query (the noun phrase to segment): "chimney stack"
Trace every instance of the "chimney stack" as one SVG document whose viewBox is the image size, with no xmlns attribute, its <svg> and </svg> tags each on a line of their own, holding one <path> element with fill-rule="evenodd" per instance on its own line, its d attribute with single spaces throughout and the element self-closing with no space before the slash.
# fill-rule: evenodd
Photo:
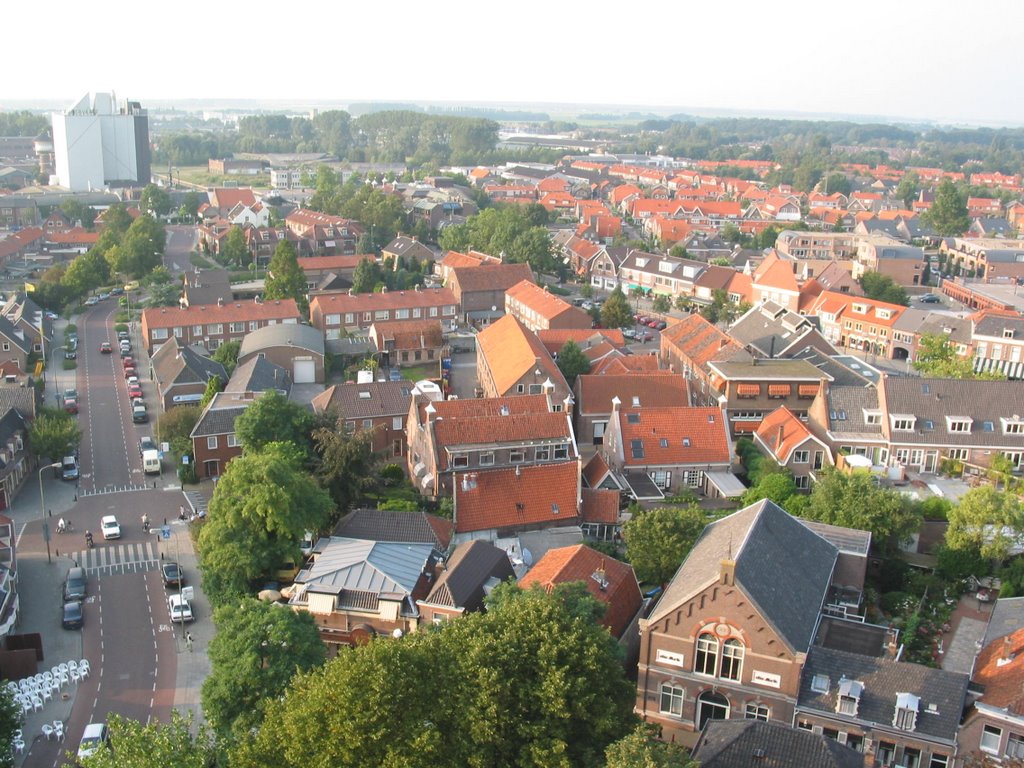
<svg viewBox="0 0 1024 768">
<path fill-rule="evenodd" d="M 780 449 L 784 441 L 784 425 L 780 425 L 778 428 L 776 447 L 776 451 Z"/>
<path fill-rule="evenodd" d="M 722 585 L 727 586 L 733 586 L 735 582 L 735 572 L 736 562 L 732 559 L 723 559 L 720 563 L 720 580 Z"/>
<path fill-rule="evenodd" d="M 997 667 L 1005 666 L 1014 660 L 1014 655 L 1012 652 L 1012 642 L 1011 635 L 1007 634 L 1003 639 L 1003 642 L 1000 657 L 997 661 Z"/>
</svg>

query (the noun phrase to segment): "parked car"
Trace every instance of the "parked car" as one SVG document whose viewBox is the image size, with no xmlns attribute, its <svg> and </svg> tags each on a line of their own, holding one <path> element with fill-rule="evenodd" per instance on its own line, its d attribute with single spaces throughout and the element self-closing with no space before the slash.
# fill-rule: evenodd
<svg viewBox="0 0 1024 768">
<path fill-rule="evenodd" d="M 124 376 L 126 380 L 130 380 L 131 378 L 135 378 L 137 384 L 137 371 L 133 365 L 129 365 L 124 368 Z"/>
<path fill-rule="evenodd" d="M 72 398 L 65 398 L 63 406 L 66 413 L 73 414 L 78 414 L 79 410 L 78 405 L 76 399 Z"/>
<path fill-rule="evenodd" d="M 87 593 L 87 577 L 84 568 L 78 567 L 72 567 L 69 570 L 64 583 L 63 595 L 66 602 L 84 599 Z"/>
<path fill-rule="evenodd" d="M 97 297 L 99 301 L 104 301 L 108 299 L 109 299 L 111 294 L 108 292 L 102 292 Z"/>
<path fill-rule="evenodd" d="M 638 342 L 643 343 L 649 342 L 653 340 L 653 333 L 648 331 L 637 332 L 636 339 Z"/>
<path fill-rule="evenodd" d="M 663 320 L 658 320 L 653 326 L 656 330 L 661 331 L 667 327 L 667 323 Z"/>
<path fill-rule="evenodd" d="M 122 358 L 122 363 L 124 367 L 135 366 L 134 359 L 130 356 L 126 356 Z"/>
<path fill-rule="evenodd" d="M 77 457 L 73 455 L 69 455 L 62 458 L 61 469 L 61 476 L 63 480 L 79 480 L 79 467 Z"/>
<path fill-rule="evenodd" d="M 78 399 L 78 394 L 76 388 L 68 388 L 64 390 L 62 395 L 63 399 Z"/>
<path fill-rule="evenodd" d="M 927 293 L 920 296 L 919 299 L 922 303 L 940 303 L 941 299 L 938 295 L 931 293 Z"/>
<path fill-rule="evenodd" d="M 183 570 L 177 562 L 165 562 L 162 566 L 162 575 L 165 587 L 172 587 L 176 588 L 184 584 L 185 578 Z"/>
<path fill-rule="evenodd" d="M 193 621 L 194 618 L 190 603 L 181 596 L 176 594 L 173 594 L 168 597 L 168 606 L 171 621 L 180 623 Z"/>
<path fill-rule="evenodd" d="M 128 391 L 129 398 L 133 399 L 138 397 L 142 397 L 143 393 L 140 386 L 137 382 L 133 384 L 129 384 Z"/>
<path fill-rule="evenodd" d="M 121 287 L 115 287 L 110 290 L 110 296 L 120 296 L 124 294 L 124 289 Z"/>
<path fill-rule="evenodd" d="M 146 407 L 143 405 L 133 406 L 132 413 L 132 419 L 133 423 L 144 423 L 148 422 L 148 413 Z"/>
<path fill-rule="evenodd" d="M 89 723 L 85 729 L 77 751 L 77 758 L 80 759 L 86 758 L 94 754 L 102 748 L 109 747 L 109 736 L 107 726 L 103 723 Z"/>
<path fill-rule="evenodd" d="M 636 338 L 637 333 L 634 329 L 629 328 L 622 329 L 623 338 L 632 339 Z"/>
<path fill-rule="evenodd" d="M 121 358 L 125 358 L 130 357 L 131 353 L 131 347 L 120 347 L 120 354 Z"/>
<path fill-rule="evenodd" d="M 121 530 L 115 515 L 108 515 L 101 518 L 101 529 L 104 540 L 119 539 L 121 536 Z"/>
<path fill-rule="evenodd" d="M 84 306 L 95 306 L 99 301 L 98 297 L 93 296 L 89 296 L 84 302 Z"/>
<path fill-rule="evenodd" d="M 65 629 L 80 629 L 83 625 L 83 613 L 81 601 L 76 600 L 64 602 L 62 613 L 62 627 Z"/>
<path fill-rule="evenodd" d="M 139 448 L 140 456 L 147 451 L 156 451 L 156 445 L 151 436 L 145 436 L 139 439 Z"/>
<path fill-rule="evenodd" d="M 103 354 L 112 354 L 112 344 L 108 341 L 103 341 L 100 346 L 100 352 Z"/>
</svg>

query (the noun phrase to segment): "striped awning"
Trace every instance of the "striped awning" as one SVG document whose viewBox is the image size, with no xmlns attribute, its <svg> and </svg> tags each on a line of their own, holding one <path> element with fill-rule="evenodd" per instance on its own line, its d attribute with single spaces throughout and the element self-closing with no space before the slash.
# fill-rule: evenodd
<svg viewBox="0 0 1024 768">
<path fill-rule="evenodd" d="M 737 385 L 737 395 L 742 396 L 760 396 L 760 384 L 747 384 L 741 383 Z"/>
<path fill-rule="evenodd" d="M 816 396 L 819 390 L 819 384 L 800 384 L 798 387 L 798 392 L 799 396 L 808 397 L 812 397 Z"/>
<path fill-rule="evenodd" d="M 973 369 L 976 372 L 998 371 L 1004 374 L 1010 379 L 1019 379 L 1024 378 L 1024 362 L 1014 362 L 1003 360 L 996 360 L 989 358 L 975 357 Z"/>
<path fill-rule="evenodd" d="M 734 421 L 732 424 L 733 431 L 737 434 L 751 434 L 755 432 L 760 424 L 760 422 L 746 421 Z"/>
<path fill-rule="evenodd" d="M 769 384 L 768 391 L 769 396 L 783 397 L 791 395 L 791 385 L 787 384 Z"/>
</svg>

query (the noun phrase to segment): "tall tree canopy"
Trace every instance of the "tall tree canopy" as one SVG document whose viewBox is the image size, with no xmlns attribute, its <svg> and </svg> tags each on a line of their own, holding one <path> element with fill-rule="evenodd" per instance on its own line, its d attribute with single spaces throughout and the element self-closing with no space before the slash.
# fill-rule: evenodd
<svg viewBox="0 0 1024 768">
<path fill-rule="evenodd" d="M 39 458 L 47 457 L 53 462 L 60 461 L 72 449 L 78 446 L 82 435 L 75 417 L 61 410 L 42 407 L 39 411 L 29 430 L 28 439 L 30 449 Z"/>
<path fill-rule="evenodd" d="M 300 313 L 304 316 L 308 314 L 307 285 L 305 275 L 297 262 L 297 254 L 291 242 L 285 240 L 278 244 L 268 266 L 268 273 L 265 283 L 265 298 L 268 300 L 292 298 L 297 302 Z"/>
<path fill-rule="evenodd" d="M 940 236 L 953 236 L 962 235 L 970 225 L 970 220 L 964 195 L 959 191 L 950 179 L 943 178 L 936 191 L 934 200 L 931 206 L 923 215 L 924 220 L 932 226 Z"/>
<path fill-rule="evenodd" d="M 627 546 L 627 554 L 639 581 L 661 585 L 668 582 L 681 564 L 706 525 L 706 516 L 697 505 L 683 507 L 667 507 L 638 512 L 623 527 L 623 537 Z"/>
<path fill-rule="evenodd" d="M 589 372 L 591 365 L 589 360 L 583 352 L 579 345 L 570 339 L 563 346 L 557 356 L 557 366 L 562 373 L 571 389 L 579 375 L 583 375 Z"/>
<path fill-rule="evenodd" d="M 959 356 L 956 344 L 945 334 L 925 334 L 920 337 L 917 355 L 912 366 L 924 376 L 939 378 L 1005 380 L 1005 375 L 997 371 L 974 372 L 972 359 Z"/>
<path fill-rule="evenodd" d="M 558 270 L 547 228 L 536 223 L 535 214 L 528 205 L 525 209 L 513 206 L 486 209 L 463 224 L 445 228 L 441 233 L 438 241 L 442 248 L 463 252 L 471 249 L 502 257 L 508 262 L 527 262 L 536 273 L 552 273 Z"/>
<path fill-rule="evenodd" d="M 899 285 L 890 277 L 874 271 L 867 271 L 861 276 L 859 283 L 866 297 L 879 301 L 906 306 L 909 305 L 909 298 L 905 289 Z"/>
<path fill-rule="evenodd" d="M 948 513 L 948 527 L 946 533 L 946 545 L 953 549 L 979 551 L 983 557 L 999 561 L 1005 559 L 1011 547 L 1024 531 L 1024 510 L 1014 494 L 1000 491 L 991 486 L 983 486 L 969 490 Z"/>
<path fill-rule="evenodd" d="M 295 402 L 289 400 L 276 390 L 269 390 L 261 395 L 235 419 L 235 432 L 245 451 L 259 451 L 270 442 L 282 442 L 289 443 L 307 453 L 311 447 L 310 434 L 313 428 L 314 417 L 310 410 Z"/>
<path fill-rule="evenodd" d="M 602 325 L 606 328 L 620 328 L 633 325 L 633 314 L 619 284 L 614 289 L 601 307 L 600 315 Z"/>
<path fill-rule="evenodd" d="M 204 724 L 194 724 L 191 713 L 186 717 L 177 710 L 172 710 L 170 723 L 164 723 L 154 720 L 146 724 L 111 713 L 107 719 L 111 748 L 98 750 L 90 756 L 81 760 L 81 764 L 87 768 L 123 768 L 128 765 L 134 768 L 209 768 L 216 765 L 218 750 L 212 735 Z"/>
</svg>

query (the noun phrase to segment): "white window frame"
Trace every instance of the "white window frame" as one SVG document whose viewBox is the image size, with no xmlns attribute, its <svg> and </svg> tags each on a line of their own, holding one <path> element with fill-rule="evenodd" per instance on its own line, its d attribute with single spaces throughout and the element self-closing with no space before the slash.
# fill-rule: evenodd
<svg viewBox="0 0 1024 768">
<path fill-rule="evenodd" d="M 214 450 L 218 448 L 218 439 L 217 435 L 207 436 L 207 449 Z"/>
<path fill-rule="evenodd" d="M 793 463 L 801 464 L 805 464 L 809 463 L 810 457 L 810 450 L 805 449 L 793 451 Z"/>
<path fill-rule="evenodd" d="M 685 690 L 681 687 L 667 682 L 660 685 L 659 698 L 659 710 L 660 714 L 678 717 L 682 717 L 685 698 Z M 668 700 L 668 709 L 664 706 Z"/>
<path fill-rule="evenodd" d="M 1002 729 L 992 725 L 984 725 L 979 744 L 981 751 L 991 754 L 999 754 L 999 750 L 1002 742 Z"/>
</svg>

